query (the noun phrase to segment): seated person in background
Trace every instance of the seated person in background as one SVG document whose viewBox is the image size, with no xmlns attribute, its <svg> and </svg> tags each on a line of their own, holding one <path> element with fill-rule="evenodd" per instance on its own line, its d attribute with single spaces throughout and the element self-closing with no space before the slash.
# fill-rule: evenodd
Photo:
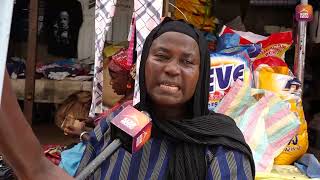
<svg viewBox="0 0 320 180">
<path fill-rule="evenodd" d="M 87 120 L 76 126 L 66 126 L 64 129 L 65 134 L 70 134 L 78 137 L 82 134 L 85 139 L 86 136 L 82 133 L 88 131 L 88 127 L 93 127 L 98 124 L 102 117 L 106 117 L 107 116 L 122 104 L 128 105 L 132 105 L 133 93 L 134 91 L 135 67 L 133 64 L 129 64 L 127 60 L 127 49 L 119 49 L 119 52 L 112 56 L 108 66 L 109 73 L 111 78 L 110 83 L 111 87 L 117 95 L 122 95 L 123 97 L 111 108 L 105 111 L 100 115 L 92 119 L 90 118 Z"/>
<path fill-rule="evenodd" d="M 55 116 L 55 124 L 64 131 L 66 127 L 73 126 L 80 128 L 86 129 L 86 131 L 88 131 L 92 130 L 92 127 L 85 127 L 86 123 L 84 123 L 88 116 L 92 100 L 91 99 L 91 92 L 85 91 L 80 91 L 70 95 L 61 105 L 58 109 Z M 69 135 L 66 133 L 65 131 L 65 135 Z"/>
<path fill-rule="evenodd" d="M 198 180 L 209 179 L 254 179 L 255 171 L 251 150 L 245 141 L 241 132 L 231 118 L 221 114 L 209 112 L 208 107 L 209 74 L 210 62 L 206 41 L 201 32 L 183 21 L 175 21 L 166 17 L 148 36 L 144 44 L 139 72 L 140 102 L 136 107 L 139 111 L 147 111 L 151 115 L 153 126 L 151 139 L 137 153 L 131 154 L 120 148 L 94 171 L 94 175 L 89 179 L 187 179 Z M 7 108 L 7 103 L 1 106 L 0 117 L 0 149 L 4 154 L 6 158 L 20 178 L 37 180 L 42 178 L 47 180 L 60 179 L 72 179 L 43 159 L 43 155 L 38 151 L 40 145 L 25 122 L 20 111 L 18 119 L 10 115 L 10 107 L 18 109 L 18 105 L 12 105 Z M 111 142 L 108 132 L 108 124 L 113 115 L 109 115 L 106 119 L 102 120 L 95 130 L 90 133 L 90 141 L 86 143 L 86 149 L 77 172 L 79 172 L 101 152 L 103 145 Z M 18 139 L 24 134 L 24 142 Z M 16 139 L 15 143 L 9 143 L 12 139 Z M 98 136 L 98 130 L 104 134 Z M 118 109 L 113 112 L 118 113 Z M 25 158 L 26 154 L 30 157 Z"/>
<path fill-rule="evenodd" d="M 133 94 L 134 92 L 135 70 L 135 65 L 133 64 L 128 63 L 127 54 L 128 56 L 127 49 L 121 49 L 119 52 L 112 56 L 110 61 L 108 65 L 108 69 L 110 77 L 111 77 L 110 84 L 112 88 L 117 95 L 121 95 L 123 96 L 111 109 L 107 110 L 101 115 L 97 118 L 96 118 L 94 122 L 96 125 L 99 124 L 100 117 L 104 117 L 108 116 L 112 111 L 118 107 L 123 104 L 128 104 L 132 105 Z"/>
<path fill-rule="evenodd" d="M 135 73 L 134 72 L 135 66 L 128 64 L 127 57 L 127 53 L 126 49 L 121 49 L 119 52 L 112 56 L 108 66 L 109 73 L 111 78 L 110 83 L 115 93 L 123 96 L 112 108 L 107 110 L 100 115 L 92 119 L 79 123 L 75 123 L 64 128 L 64 133 L 79 137 L 83 140 L 87 141 L 89 139 L 88 130 L 88 126 L 96 126 L 100 120 L 108 116 L 112 116 L 111 114 L 114 110 L 119 109 L 120 105 L 123 108 L 129 105 L 132 105 L 134 86 Z M 59 166 L 65 170 L 68 174 L 73 176 L 77 168 L 82 157 L 85 145 L 85 144 L 81 142 L 72 148 L 64 151 L 61 154 L 61 160 Z"/>
</svg>

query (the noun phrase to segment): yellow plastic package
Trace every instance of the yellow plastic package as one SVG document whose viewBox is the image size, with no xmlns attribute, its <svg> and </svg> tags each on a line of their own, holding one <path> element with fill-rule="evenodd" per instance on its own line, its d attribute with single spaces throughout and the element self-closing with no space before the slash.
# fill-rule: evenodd
<svg viewBox="0 0 320 180">
<path fill-rule="evenodd" d="M 291 111 L 296 114 L 300 121 L 300 125 L 299 129 L 297 133 L 291 140 L 285 148 L 275 160 L 274 164 L 281 165 L 289 165 L 301 157 L 307 150 L 309 145 L 308 140 L 307 123 L 305 119 L 303 110 L 302 101 L 299 95 L 297 95 L 290 91 L 291 87 L 288 87 L 288 82 L 292 80 L 293 77 L 286 75 L 274 73 L 266 70 L 260 70 L 254 72 L 254 76 L 256 88 L 268 90 L 279 94 L 282 99 L 289 102 Z"/>
<path fill-rule="evenodd" d="M 301 123 L 298 131 L 295 137 L 293 137 L 284 150 L 279 156 L 275 158 L 274 164 L 281 165 L 289 165 L 291 164 L 298 159 L 304 154 L 305 154 L 307 150 L 309 145 L 307 127 L 307 123 L 304 116 L 304 113 L 301 99 L 298 97 L 294 97 L 290 99 L 286 99 L 291 97 L 282 97 L 285 99 L 289 101 L 291 106 L 291 111 L 295 113 L 299 117 L 300 123 Z"/>
<path fill-rule="evenodd" d="M 274 68 L 273 68 L 266 66 L 267 67 L 263 67 L 259 68 L 259 71 L 254 71 L 254 75 L 255 87 L 259 89 L 262 89 L 271 91 L 276 93 L 280 93 L 283 89 L 284 90 L 289 80 L 293 79 L 291 76 L 282 74 L 274 73 Z"/>
</svg>

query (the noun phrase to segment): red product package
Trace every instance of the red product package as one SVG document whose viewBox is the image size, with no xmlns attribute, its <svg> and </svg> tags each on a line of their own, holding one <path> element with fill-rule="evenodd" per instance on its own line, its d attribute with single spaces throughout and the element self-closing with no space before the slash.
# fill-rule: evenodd
<svg viewBox="0 0 320 180">
<path fill-rule="evenodd" d="M 257 59 L 265 57 L 273 56 L 278 57 L 282 59 L 284 59 L 285 52 L 289 49 L 293 42 L 292 37 L 292 32 L 290 31 L 286 32 L 283 32 L 271 34 L 267 39 L 260 42 L 261 44 L 262 42 L 262 50 L 260 54 L 256 57 Z"/>
<path fill-rule="evenodd" d="M 265 58 L 257 59 L 253 62 L 252 67 L 253 71 L 258 70 L 259 70 L 260 65 L 261 66 L 266 65 L 272 68 L 277 67 L 286 67 L 286 68 L 288 67 L 286 63 L 281 59 L 277 57 L 263 57 Z"/>
<path fill-rule="evenodd" d="M 274 56 L 284 59 L 285 52 L 289 49 L 293 42 L 292 37 L 292 33 L 291 31 L 275 33 L 272 34 L 268 37 L 262 36 L 251 32 L 247 32 L 237 31 L 225 26 L 224 26 L 219 36 L 222 36 L 223 34 L 230 33 L 235 33 L 240 35 L 240 40 L 239 45 L 243 45 L 257 43 L 261 43 L 262 45 L 262 50 L 260 54 L 255 58 L 258 59 L 265 57 Z"/>
<path fill-rule="evenodd" d="M 282 74 L 287 75 L 289 75 L 289 71 L 290 71 L 286 63 L 281 59 L 277 57 L 263 57 L 265 58 L 258 59 L 254 61 L 252 65 L 252 69 L 254 72 L 259 71 L 266 71 L 274 73 Z"/>
</svg>

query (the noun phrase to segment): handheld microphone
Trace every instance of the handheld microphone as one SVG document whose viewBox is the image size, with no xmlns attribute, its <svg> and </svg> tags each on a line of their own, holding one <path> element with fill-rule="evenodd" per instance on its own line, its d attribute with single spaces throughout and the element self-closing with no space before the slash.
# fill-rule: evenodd
<svg viewBox="0 0 320 180">
<path fill-rule="evenodd" d="M 131 106 L 127 106 L 117 115 L 111 120 L 111 138 L 114 139 L 111 144 L 110 144 L 92 161 L 88 165 L 84 170 L 82 170 L 76 178 L 78 180 L 82 180 L 86 178 L 93 173 L 96 168 L 106 159 L 110 156 L 121 146 L 130 153 L 134 153 L 140 150 L 146 142 L 150 139 L 152 126 L 151 120 L 149 114 L 146 112 L 141 112 L 137 110 Z"/>
</svg>

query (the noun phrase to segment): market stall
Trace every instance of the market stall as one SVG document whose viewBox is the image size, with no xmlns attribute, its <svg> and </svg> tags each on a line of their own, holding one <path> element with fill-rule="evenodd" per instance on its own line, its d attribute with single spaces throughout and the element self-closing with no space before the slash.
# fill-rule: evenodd
<svg viewBox="0 0 320 180">
<path fill-rule="evenodd" d="M 205 33 L 210 53 L 210 78 L 209 109 L 232 117 L 243 134 L 253 153 L 257 174 L 256 179 L 280 178 L 287 179 L 298 179 L 319 178 L 320 166 L 316 157 L 312 154 L 307 153 L 309 144 L 308 135 L 308 126 L 302 102 L 304 82 L 304 68 L 306 49 L 306 31 L 307 21 L 312 20 L 312 7 L 308 6 L 308 1 L 301 1 L 296 13 L 297 33 L 293 34 L 292 29 L 281 29 L 269 28 L 269 32 L 261 35 L 241 29 L 245 26 L 241 21 L 243 17 L 236 19 L 231 23 L 219 24 L 219 19 L 212 13 L 214 1 L 195 0 L 188 4 L 185 0 L 174 1 L 135 1 L 133 20 L 130 29 L 137 29 L 135 34 L 137 56 L 137 70 L 139 66 L 139 60 L 144 41 L 149 32 L 161 21 L 161 17 L 168 16 L 179 19 L 183 19 L 197 27 Z M 57 102 L 63 99 L 63 91 L 68 87 L 70 91 L 88 89 L 93 86 L 92 93 L 91 116 L 102 112 L 103 70 L 103 52 L 108 31 L 117 5 L 117 1 L 103 0 L 98 0 L 96 6 L 96 22 L 95 26 L 96 38 L 94 74 L 93 81 L 84 83 L 64 81 L 52 82 L 41 80 L 36 81 L 36 91 L 32 90 L 35 86 L 31 83 L 25 88 L 27 100 L 33 102 L 36 98 Z M 295 44 L 294 69 L 291 68 L 284 55 Z M 35 69 L 31 69 L 36 65 L 30 59 L 35 55 L 31 53 L 35 46 L 31 44 L 28 59 L 27 72 L 34 74 Z M 136 104 L 139 100 L 139 92 L 138 81 L 136 78 L 135 94 L 134 99 Z M 16 80 L 16 90 L 21 94 L 23 80 Z M 254 6 L 269 5 L 271 4 L 251 0 L 250 4 Z M 26 73 L 27 78 L 25 82 L 34 81 L 34 76 Z M 54 89 L 59 91 L 58 95 L 47 95 Z M 286 5 L 295 6 L 295 1 L 285 1 Z M 29 38 L 33 38 L 30 30 Z M 51 89 L 41 88 L 41 87 L 52 87 Z M 36 8 L 37 4 L 30 4 Z M 132 40 L 130 35 L 128 41 Z"/>
<path fill-rule="evenodd" d="M 60 104 L 72 94 L 73 94 L 80 91 L 87 91 L 91 92 L 92 90 L 92 82 L 90 81 L 80 81 L 64 80 L 60 81 L 56 80 L 40 79 L 36 79 L 35 82 L 34 103 L 49 103 Z M 25 80 L 23 79 L 15 79 L 13 80 L 12 81 L 12 86 L 19 100 L 25 100 Z"/>
<path fill-rule="evenodd" d="M 18 0 L 14 7 L 13 19 L 7 65 L 9 72 L 14 84 L 20 84 L 25 78 L 25 95 L 23 96 L 19 93 L 19 97 L 28 97 L 25 100 L 25 115 L 30 123 L 32 119 L 32 112 L 33 102 L 47 101 L 47 99 L 40 101 L 39 97 L 34 101 L 35 91 L 43 91 L 33 88 L 36 86 L 35 81 L 45 81 L 48 86 L 51 81 L 52 84 L 63 83 L 58 81 L 62 81 L 66 86 L 70 80 L 76 81 L 80 84 L 85 83 L 92 83 L 94 77 L 93 72 L 97 70 L 92 67 L 95 57 L 95 38 L 94 25 L 95 1 L 89 0 L 80 1 L 74 0 L 67 3 L 62 3 L 61 1 L 43 0 L 33 1 L 29 4 L 24 0 Z M 124 0 L 119 2 L 112 28 L 105 36 L 102 46 L 103 50 L 104 43 L 113 44 L 118 44 L 126 41 L 130 25 L 133 6 L 133 2 Z M 64 11 L 68 13 L 67 20 L 69 17 L 69 29 L 60 35 L 62 36 L 66 35 L 70 40 L 64 42 L 63 39 L 59 40 L 59 36 L 55 35 L 63 24 L 62 20 Z M 114 101 L 107 97 L 116 98 L 116 96 L 111 89 L 108 81 L 103 88 L 111 95 L 105 95 L 104 102 L 108 106 Z M 46 70 L 40 68 L 46 66 L 51 67 Z M 74 87 L 74 90 L 83 90 L 80 86 L 79 88 Z M 67 93 L 63 95 L 66 99 L 70 93 Z M 106 80 L 109 74 L 105 72 Z M 48 93 L 54 94 L 54 90 Z M 20 88 L 15 91 L 21 92 Z M 78 72 L 73 71 L 74 67 Z M 102 95 L 102 91 L 98 92 Z M 53 85 L 48 87 L 55 87 Z"/>
<path fill-rule="evenodd" d="M 298 28 L 297 34 L 292 34 L 292 29 L 278 29 L 270 28 L 269 34 L 260 35 L 233 29 L 225 25 L 222 29 L 216 28 L 218 22 L 210 13 L 210 1 L 193 1 L 189 3 L 178 0 L 174 2 L 164 1 L 163 10 L 167 15 L 179 19 L 183 19 L 205 32 L 211 52 L 210 91 L 209 109 L 225 114 L 234 118 L 239 127 L 243 132 L 247 142 L 252 149 L 257 170 L 257 178 L 264 179 L 269 177 L 294 178 L 313 178 L 318 176 L 319 165 L 307 163 L 317 161 L 314 155 L 307 154 L 308 144 L 307 124 L 302 107 L 302 98 L 306 33 L 307 21 L 312 19 L 312 10 L 305 0 L 297 8 L 296 17 Z M 135 10 L 138 44 L 137 48 L 139 64 L 139 55 L 144 39 L 153 27 L 162 20 L 157 15 L 161 13 L 160 5 L 154 2 L 145 4 L 139 1 Z M 294 44 L 296 49 L 294 68 L 293 72 L 284 59 L 286 51 Z M 253 5 L 286 5 L 294 6 L 297 2 L 289 1 L 264 4 L 258 1 L 249 1 Z M 286 175 L 284 166 L 294 164 L 299 170 L 292 166 L 287 169 L 297 172 L 297 175 Z M 136 85 L 135 101 L 139 102 L 139 87 Z M 147 8 L 151 9 L 147 16 L 144 12 Z M 313 172 L 304 170 L 309 168 L 316 168 Z M 231 24 L 239 28 L 236 24 L 236 21 Z M 213 34 L 215 28 L 218 36 Z M 149 19 L 154 19 L 149 25 Z M 110 8 L 116 5 L 111 3 Z M 112 18 L 112 13 L 107 15 Z M 138 20 L 144 18 L 143 22 Z"/>
</svg>

